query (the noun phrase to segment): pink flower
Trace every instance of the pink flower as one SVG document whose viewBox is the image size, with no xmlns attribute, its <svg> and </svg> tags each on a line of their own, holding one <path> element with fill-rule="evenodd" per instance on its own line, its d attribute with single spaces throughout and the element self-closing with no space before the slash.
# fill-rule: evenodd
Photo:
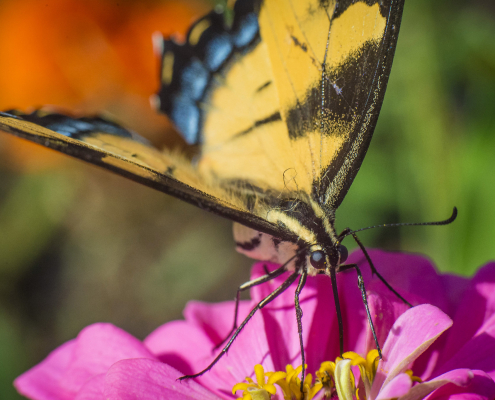
<svg viewBox="0 0 495 400">
<path fill-rule="evenodd" d="M 414 381 L 405 370 L 411 365 L 416 375 L 415 360 L 445 331 L 452 326 L 452 320 L 444 313 L 437 308 L 428 304 L 424 304 L 415 307 L 407 311 L 396 320 L 385 342 L 383 349 L 383 359 L 379 362 L 376 374 L 369 393 L 366 393 L 368 399 L 423 399 L 426 395 L 428 399 L 440 399 L 462 393 L 466 398 L 493 399 L 495 395 L 495 383 L 490 375 L 480 369 L 470 369 L 457 366 L 443 374 L 434 372 L 427 377 L 420 383 L 413 386 Z M 478 354 L 483 353 L 483 349 L 478 349 Z"/>
<path fill-rule="evenodd" d="M 54 351 L 41 363 L 17 378 L 15 385 L 20 393 L 32 399 L 43 400 L 96 399 L 232 399 L 231 388 L 247 376 L 254 377 L 253 369 L 256 364 L 262 364 L 265 371 L 284 371 L 287 364 L 300 365 L 300 354 L 294 308 L 294 289 L 290 288 L 255 315 L 237 339 L 227 355 L 210 371 L 194 381 L 176 381 L 181 375 L 199 372 L 212 361 L 215 354 L 214 347 L 230 331 L 233 315 L 233 302 L 217 304 L 190 303 L 185 310 L 185 320 L 167 323 L 156 330 L 142 342 L 110 324 L 94 324 L 84 329 L 77 338 L 64 344 Z M 380 272 L 394 288 L 413 304 L 427 304 L 409 309 L 384 287 L 380 281 L 372 277 L 361 252 L 354 252 L 349 259 L 350 263 L 357 262 L 361 265 L 383 355 L 374 379 L 365 396 L 371 399 L 401 398 L 406 399 L 441 399 L 445 398 L 495 399 L 495 263 L 488 264 L 472 279 L 437 274 L 429 261 L 419 256 L 370 251 L 372 259 Z M 338 332 L 330 280 L 322 275 L 308 281 L 301 297 L 303 312 L 304 340 L 308 370 L 314 374 L 322 362 L 335 359 L 338 355 Z M 345 330 L 345 349 L 364 355 L 374 346 L 367 324 L 354 271 L 339 274 L 338 280 Z M 283 281 L 283 276 L 251 290 L 252 301 L 241 302 L 240 315 L 245 316 L 253 306 Z M 424 383 L 414 383 L 405 371 L 410 368 Z M 253 267 L 253 278 L 263 274 L 262 262 Z"/>
</svg>

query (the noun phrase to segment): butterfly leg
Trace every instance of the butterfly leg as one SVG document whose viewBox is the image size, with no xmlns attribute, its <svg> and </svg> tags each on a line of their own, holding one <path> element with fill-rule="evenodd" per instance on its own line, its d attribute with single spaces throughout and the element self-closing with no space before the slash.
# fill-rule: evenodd
<svg viewBox="0 0 495 400">
<path fill-rule="evenodd" d="M 303 313 L 300 304 L 299 297 L 302 290 L 306 282 L 307 276 L 307 270 L 303 268 L 299 282 L 295 292 L 295 306 L 298 331 L 301 353 L 302 364 L 301 383 L 301 393 L 303 393 L 304 382 L 305 374 L 305 356 L 303 339 L 302 332 L 303 328 L 302 327 L 302 319 Z"/>
<path fill-rule="evenodd" d="M 332 288 L 337 316 L 338 325 L 339 329 L 339 337 L 340 355 L 342 356 L 344 349 L 344 334 L 343 323 L 340 305 L 336 277 L 336 272 L 335 267 L 331 266 L 328 273 L 330 277 L 332 285 Z M 329 259 L 327 261 L 328 265 L 330 265 Z"/>
<path fill-rule="evenodd" d="M 181 380 L 199 377 L 211 369 L 227 352 L 236 338 L 245 326 L 257 311 L 265 306 L 277 297 L 282 293 L 297 279 L 298 274 L 297 272 L 292 274 L 276 289 L 270 294 L 262 300 L 255 306 L 244 320 L 236 330 L 228 342 L 215 359 L 203 370 L 197 374 L 187 375 L 180 377 L 179 380 Z"/>
<path fill-rule="evenodd" d="M 247 282 L 238 287 L 236 297 L 235 304 L 234 321 L 232 329 L 229 332 L 224 339 L 213 348 L 213 351 L 216 350 L 224 344 L 231 336 L 237 328 L 238 312 L 240 297 L 241 292 L 263 283 L 267 282 L 277 277 L 286 271 L 284 264 L 282 266 L 273 271 L 269 272 L 265 267 L 266 274 L 260 277 Z"/>
<path fill-rule="evenodd" d="M 357 273 L 358 279 L 358 286 L 360 290 L 362 298 L 363 303 L 365 307 L 366 312 L 368 321 L 375 343 L 378 352 L 380 360 L 382 357 L 381 349 L 378 341 L 375 329 L 369 308 L 369 306 L 363 278 L 360 269 L 357 264 L 348 264 L 339 266 L 337 273 L 340 272 L 351 269 L 355 269 Z"/>
<path fill-rule="evenodd" d="M 413 306 L 393 288 L 378 272 L 373 264 L 371 259 L 369 255 L 364 246 L 355 233 L 351 233 L 354 239 L 363 252 L 370 266 L 372 273 L 378 277 L 392 293 L 404 303 L 408 306 L 411 307 Z"/>
</svg>

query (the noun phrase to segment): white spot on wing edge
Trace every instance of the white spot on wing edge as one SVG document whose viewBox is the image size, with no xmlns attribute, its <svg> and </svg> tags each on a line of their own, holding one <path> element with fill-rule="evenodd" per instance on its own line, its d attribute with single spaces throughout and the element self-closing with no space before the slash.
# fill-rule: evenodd
<svg viewBox="0 0 495 400">
<path fill-rule="evenodd" d="M 156 94 L 152 94 L 151 96 L 150 94 L 149 101 L 151 106 L 154 110 L 158 111 L 160 110 L 161 102 L 159 96 Z"/>
<path fill-rule="evenodd" d="M 163 44 L 164 38 L 161 32 L 155 31 L 152 35 L 152 41 L 154 54 L 159 57 L 161 57 L 163 53 L 164 46 Z"/>
</svg>

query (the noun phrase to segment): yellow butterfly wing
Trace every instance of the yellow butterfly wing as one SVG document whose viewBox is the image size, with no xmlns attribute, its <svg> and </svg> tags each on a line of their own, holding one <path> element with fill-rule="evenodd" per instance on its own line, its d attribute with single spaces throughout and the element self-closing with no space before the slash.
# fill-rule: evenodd
<svg viewBox="0 0 495 400">
<path fill-rule="evenodd" d="M 373 132 L 384 95 L 395 47 L 403 5 L 401 1 L 370 1 L 274 0 L 262 2 L 259 14 L 261 35 L 268 48 L 275 82 L 280 100 L 280 111 L 287 125 L 289 137 L 299 150 L 296 155 L 306 167 L 300 180 L 307 181 L 303 188 L 310 191 L 314 200 L 335 210 L 345 195 L 363 159 Z"/>
<path fill-rule="evenodd" d="M 297 241 L 299 237 L 311 237 L 311 231 L 294 222 L 290 227 L 282 214 L 293 212 L 293 200 L 314 204 L 333 212 L 343 199 L 365 155 L 383 98 L 397 39 L 403 1 L 266 0 L 258 3 L 251 0 L 238 0 L 234 7 L 234 18 L 229 26 L 221 13 L 211 12 L 191 26 L 184 45 L 160 38 L 155 40 L 161 50 L 161 88 L 154 103 L 171 118 L 188 143 L 199 145 L 199 152 L 192 161 L 177 153 L 155 149 L 137 135 L 101 118 L 71 118 L 63 115 L 40 112 L 25 114 L 14 112 L 0 114 L 0 129 L 95 164 L 253 228 L 284 240 Z"/>
</svg>

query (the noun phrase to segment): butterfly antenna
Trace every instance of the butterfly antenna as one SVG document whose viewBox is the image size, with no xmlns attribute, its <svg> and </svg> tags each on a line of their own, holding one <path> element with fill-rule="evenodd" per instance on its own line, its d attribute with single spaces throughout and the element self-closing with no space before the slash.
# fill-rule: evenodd
<svg viewBox="0 0 495 400">
<path fill-rule="evenodd" d="M 345 232 L 342 238 L 365 230 L 377 228 L 388 227 L 412 226 L 420 226 L 447 225 L 451 223 L 456 219 L 458 212 L 456 207 L 454 207 L 452 214 L 448 219 L 440 221 L 429 222 L 409 223 L 398 223 L 388 224 L 376 225 L 367 227 L 352 231 Z"/>
</svg>

